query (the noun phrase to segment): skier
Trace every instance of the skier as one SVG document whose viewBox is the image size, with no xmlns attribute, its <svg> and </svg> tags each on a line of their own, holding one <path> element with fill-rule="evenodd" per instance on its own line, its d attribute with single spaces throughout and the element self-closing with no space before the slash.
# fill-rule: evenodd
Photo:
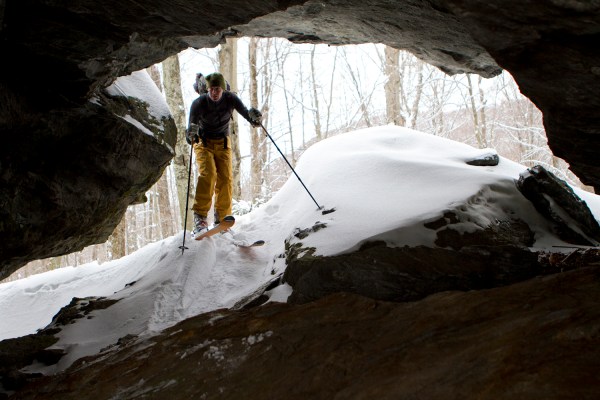
<svg viewBox="0 0 600 400">
<path fill-rule="evenodd" d="M 192 209 L 194 213 L 194 235 L 208 228 L 207 216 L 212 204 L 213 194 L 216 194 L 215 205 L 214 224 L 219 224 L 221 218 L 231 214 L 233 184 L 231 147 L 228 142 L 229 130 L 229 124 L 234 109 L 253 126 L 260 126 L 262 116 L 259 110 L 251 107 L 249 111 L 236 94 L 227 90 L 227 84 L 222 74 L 215 72 L 205 77 L 207 93 L 201 94 L 203 82 L 197 78 L 198 91 L 201 95 L 193 102 L 190 109 L 189 123 L 186 135 L 187 142 L 193 146 L 199 173 L 196 185 L 196 190 Z"/>
</svg>

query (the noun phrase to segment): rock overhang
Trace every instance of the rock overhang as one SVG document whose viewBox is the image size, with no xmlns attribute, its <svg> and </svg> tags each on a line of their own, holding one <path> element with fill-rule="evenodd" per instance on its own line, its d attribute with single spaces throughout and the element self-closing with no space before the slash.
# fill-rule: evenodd
<svg viewBox="0 0 600 400">
<path fill-rule="evenodd" d="M 86 181 L 92 192 L 110 189 L 121 206 L 103 211 L 104 217 L 90 222 L 105 237 L 114 227 L 130 201 L 139 196 L 156 179 L 172 155 L 163 144 L 148 141 L 141 131 L 117 118 L 107 118 L 107 108 L 90 106 L 89 101 L 117 78 L 161 61 L 187 47 L 215 47 L 227 36 L 284 37 L 294 42 L 328 43 L 334 45 L 374 42 L 408 50 L 447 73 L 477 73 L 489 78 L 505 68 L 514 76 L 521 89 L 544 113 L 544 121 L 551 149 L 567 161 L 583 183 L 600 188 L 600 166 L 597 161 L 600 121 L 597 117 L 600 57 L 595 47 L 600 34 L 600 4 L 581 1 L 525 3 L 513 0 L 488 3 L 474 0 L 268 1 L 253 3 L 236 0 L 207 1 L 199 5 L 194 1 L 181 1 L 176 6 L 162 2 L 108 1 L 100 7 L 78 0 L 63 4 L 31 0 L 9 3 L 2 7 L 0 33 L 3 54 L 10 54 L 9 61 L 0 64 L 0 131 L 5 143 L 0 152 L 4 212 L 0 230 L 3 237 L 2 277 L 29 260 L 72 251 L 102 239 L 81 234 L 75 229 L 66 229 L 63 237 L 50 240 L 36 252 L 22 244 L 28 230 L 37 223 L 44 231 L 44 221 L 38 217 L 40 206 L 48 204 L 55 192 L 37 189 L 40 182 L 55 182 L 57 187 L 71 185 L 77 193 L 77 182 Z M 133 172 L 134 180 L 94 179 L 82 172 L 90 168 L 85 159 L 106 157 L 124 136 L 138 143 L 148 142 L 135 154 L 112 154 L 114 168 L 132 170 L 131 164 L 121 161 L 129 156 L 153 172 L 139 180 L 140 173 Z M 115 135 L 86 134 L 86 152 L 67 152 L 73 163 L 86 166 L 68 173 L 60 173 L 52 153 L 41 149 L 56 149 L 80 135 L 87 128 L 79 122 L 88 118 Z M 68 203 L 52 224 L 70 226 L 68 219 L 72 217 Z M 92 195 L 78 212 L 83 214 L 98 211 Z M 28 193 L 28 204 L 18 207 L 15 192 Z M 31 160 L 42 166 L 32 175 Z"/>
</svg>

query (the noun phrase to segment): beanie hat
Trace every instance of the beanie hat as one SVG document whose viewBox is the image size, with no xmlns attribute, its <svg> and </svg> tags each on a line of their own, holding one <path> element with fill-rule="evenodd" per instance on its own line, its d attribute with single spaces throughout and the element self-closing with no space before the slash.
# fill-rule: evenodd
<svg viewBox="0 0 600 400">
<path fill-rule="evenodd" d="M 226 90 L 226 83 L 225 79 L 221 73 L 215 72 L 205 77 L 207 86 L 207 88 L 216 87 L 214 86 L 219 86 L 224 90 Z"/>
</svg>

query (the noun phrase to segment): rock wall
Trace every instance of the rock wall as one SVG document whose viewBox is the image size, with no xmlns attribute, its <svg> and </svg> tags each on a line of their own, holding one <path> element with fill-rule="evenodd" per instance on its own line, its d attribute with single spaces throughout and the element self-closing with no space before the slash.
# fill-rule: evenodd
<svg viewBox="0 0 600 400">
<path fill-rule="evenodd" d="M 176 130 L 172 117 L 159 122 L 149 114 L 146 103 L 123 96 L 113 96 L 101 91 L 98 96 L 76 108 L 36 114 L 39 119 L 28 121 L 3 137 L 4 142 L 0 156 L 2 186 L 0 188 L 0 240 L 3 244 L 0 249 L 0 277 L 4 277 L 31 260 L 60 255 L 81 249 L 88 245 L 105 242 L 118 224 L 129 205 L 144 200 L 144 194 L 159 178 L 173 155 L 172 148 L 175 142 Z"/>
<path fill-rule="evenodd" d="M 275 303 L 244 311 L 219 310 L 186 320 L 159 335 L 149 338 L 128 338 L 97 356 L 81 360 L 64 373 L 40 378 L 16 393 L 14 399 L 96 399 L 100 398 L 203 399 L 440 399 L 593 399 L 600 390 L 597 372 L 600 367 L 600 275 L 597 267 L 589 267 L 491 290 L 439 293 L 419 302 L 397 303 L 380 301 L 345 293 L 338 293 L 301 306 Z"/>
<path fill-rule="evenodd" d="M 313 1 L 289 0 L 250 2 L 237 0 L 160 2 L 106 1 L 100 6 L 85 1 L 55 2 L 44 0 L 4 1 L 0 7 L 0 49 L 4 61 L 0 65 L 0 133 L 3 143 L 0 149 L 0 237 L 3 241 L 0 276 L 5 276 L 31 259 L 53 256 L 76 250 L 106 238 L 128 205 L 158 178 L 172 154 L 154 146 L 145 135 L 110 115 L 105 106 L 90 105 L 88 101 L 119 77 L 156 63 L 187 47 L 214 47 L 227 36 L 282 36 L 294 42 L 341 44 L 377 42 L 408 50 L 450 74 L 472 72 L 488 77 L 498 74 L 503 67 L 513 74 L 521 89 L 542 110 L 549 143 L 555 154 L 565 159 L 583 182 L 600 189 L 600 167 L 597 155 L 600 125 L 597 111 L 600 105 L 600 56 L 596 49 L 600 33 L 600 6 L 597 2 L 579 1 L 523 2 L 512 0 L 485 2 L 478 0 L 375 0 Z M 85 230 L 72 226 L 83 217 Z M 58 228 L 59 235 L 49 234 Z"/>
</svg>

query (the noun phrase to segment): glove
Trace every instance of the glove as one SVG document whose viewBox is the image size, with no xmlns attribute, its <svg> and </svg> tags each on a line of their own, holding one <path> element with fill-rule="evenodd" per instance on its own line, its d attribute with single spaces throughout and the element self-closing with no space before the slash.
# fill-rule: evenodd
<svg viewBox="0 0 600 400">
<path fill-rule="evenodd" d="M 258 109 L 254 108 L 250 108 L 248 114 L 249 114 L 250 122 L 249 120 L 250 124 L 254 127 L 257 127 L 261 125 L 261 122 L 262 114 Z"/>
<path fill-rule="evenodd" d="M 189 127 L 186 132 L 186 139 L 187 143 L 191 145 L 193 143 L 199 143 L 200 139 L 199 132 L 199 126 L 196 124 L 192 123 Z"/>
</svg>

